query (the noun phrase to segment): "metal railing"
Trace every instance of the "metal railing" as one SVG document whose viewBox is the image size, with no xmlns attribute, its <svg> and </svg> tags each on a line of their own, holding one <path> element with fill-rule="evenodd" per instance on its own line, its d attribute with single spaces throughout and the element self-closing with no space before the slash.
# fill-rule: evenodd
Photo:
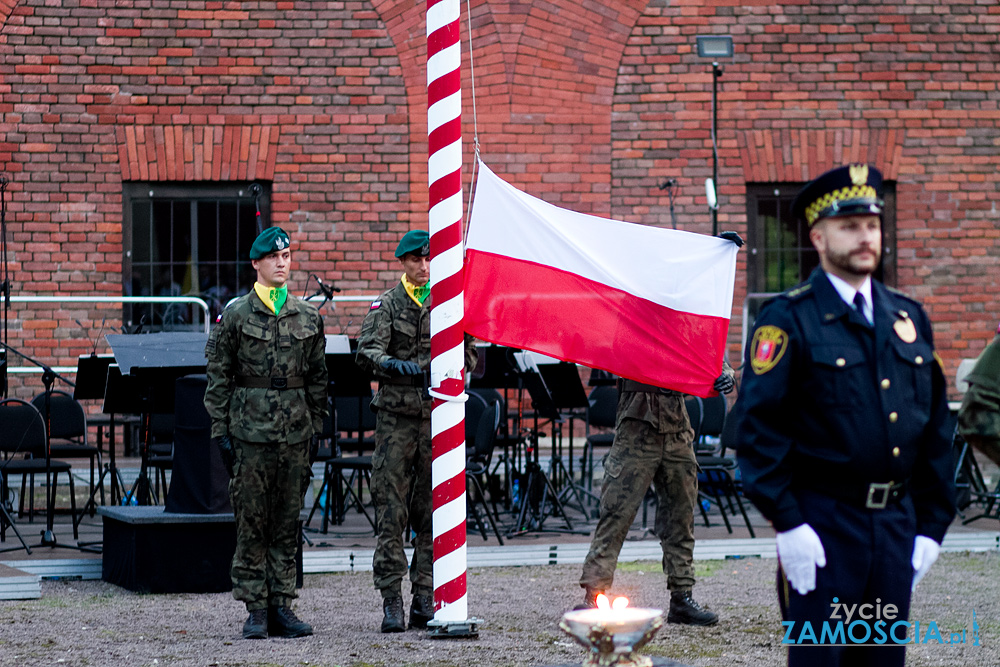
<svg viewBox="0 0 1000 667">
<path fill-rule="evenodd" d="M 127 303 L 148 304 L 170 304 L 179 303 L 199 306 L 203 312 L 204 326 L 204 333 L 209 334 L 211 322 L 209 305 L 206 301 L 198 297 L 190 296 L 166 296 L 162 297 L 152 296 L 50 296 L 31 295 L 33 296 L 11 296 L 10 303 L 102 303 L 123 304 Z M 32 374 L 42 373 L 43 369 L 32 366 L 8 367 L 8 373 Z M 76 367 L 59 366 L 52 369 L 58 373 L 68 373 L 76 371 Z M 0 305 L 4 300 L 0 294 Z"/>
</svg>

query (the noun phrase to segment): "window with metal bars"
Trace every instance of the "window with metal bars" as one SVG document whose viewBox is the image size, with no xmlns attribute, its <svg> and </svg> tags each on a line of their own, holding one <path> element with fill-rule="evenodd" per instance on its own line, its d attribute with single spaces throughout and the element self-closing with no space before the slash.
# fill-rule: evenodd
<svg viewBox="0 0 1000 667">
<path fill-rule="evenodd" d="M 259 191 L 251 192 L 250 183 L 144 183 L 128 182 L 123 188 L 123 294 L 131 296 L 197 296 L 208 302 L 213 320 L 230 300 L 248 291 L 253 285 L 255 275 L 249 260 L 249 250 L 258 233 L 258 205 L 262 220 L 269 220 L 270 184 L 262 183 Z M 123 323 L 133 327 L 141 322 L 146 331 L 199 330 L 203 327 L 199 307 L 180 303 L 124 304 Z"/>
</svg>

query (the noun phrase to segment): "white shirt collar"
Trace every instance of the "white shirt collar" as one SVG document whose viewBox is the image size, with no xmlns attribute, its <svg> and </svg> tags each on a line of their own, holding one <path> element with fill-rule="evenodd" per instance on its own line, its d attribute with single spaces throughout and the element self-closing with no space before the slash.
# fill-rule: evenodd
<svg viewBox="0 0 1000 667">
<path fill-rule="evenodd" d="M 870 324 L 873 322 L 873 308 L 871 279 L 869 276 L 858 290 L 854 290 L 856 289 L 839 277 L 827 272 L 826 274 L 831 283 L 843 300 L 846 303 L 853 308 L 855 295 L 860 293 L 864 300 L 864 305 L 863 314 Z"/>
</svg>

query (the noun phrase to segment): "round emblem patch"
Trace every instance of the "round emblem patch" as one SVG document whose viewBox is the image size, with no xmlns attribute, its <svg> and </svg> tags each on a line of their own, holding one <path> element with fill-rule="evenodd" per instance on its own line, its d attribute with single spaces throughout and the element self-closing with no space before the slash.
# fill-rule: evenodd
<svg viewBox="0 0 1000 667">
<path fill-rule="evenodd" d="M 788 334 L 778 327 L 770 325 L 763 325 L 756 330 L 751 345 L 751 368 L 756 375 L 764 374 L 773 368 L 780 360 L 788 346 Z"/>
</svg>

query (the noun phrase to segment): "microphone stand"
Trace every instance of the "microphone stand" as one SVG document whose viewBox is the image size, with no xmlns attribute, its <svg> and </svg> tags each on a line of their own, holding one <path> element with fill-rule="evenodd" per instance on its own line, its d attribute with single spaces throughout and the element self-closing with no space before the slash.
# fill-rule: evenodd
<svg viewBox="0 0 1000 667">
<path fill-rule="evenodd" d="M 7 345 L 6 349 L 27 361 L 43 369 L 42 382 L 45 387 L 43 416 L 45 425 L 45 457 L 46 479 L 46 527 L 42 534 L 40 543 L 35 547 L 57 547 L 77 549 L 83 551 L 94 551 L 86 547 L 74 545 L 59 545 L 54 532 L 54 515 L 55 493 L 51 485 L 51 409 L 50 398 L 54 381 L 58 379 L 75 388 L 75 384 L 59 374 L 47 365 Z M 71 521 L 75 521 L 75 517 L 71 517 Z"/>
<path fill-rule="evenodd" d="M 9 180 L 0 174 L 0 263 L 2 263 L 2 282 L 0 282 L 0 293 L 4 301 L 2 315 L 2 339 L 0 339 L 0 383 L 2 383 L 2 398 L 6 399 L 8 395 L 7 368 L 7 357 L 6 346 L 8 339 L 8 329 L 11 285 L 8 274 L 7 233 L 6 222 L 6 190 Z"/>
</svg>

